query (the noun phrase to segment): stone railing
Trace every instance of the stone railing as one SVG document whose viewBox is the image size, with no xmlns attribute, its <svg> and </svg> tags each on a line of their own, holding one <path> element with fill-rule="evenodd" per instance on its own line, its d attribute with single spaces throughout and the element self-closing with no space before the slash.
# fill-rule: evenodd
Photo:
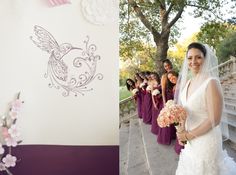
<svg viewBox="0 0 236 175">
<path fill-rule="evenodd" d="M 119 109 L 120 123 L 121 123 L 129 118 L 133 116 L 134 115 L 130 115 L 132 114 L 136 115 L 137 111 L 136 113 L 136 104 L 134 99 L 132 98 L 134 97 L 129 97 L 125 99 L 120 101 L 119 104 Z"/>
<path fill-rule="evenodd" d="M 235 102 L 236 98 L 234 88 L 236 85 L 236 58 L 232 56 L 231 56 L 229 60 L 223 63 L 218 66 L 219 74 L 221 81 L 223 91 L 224 95 L 225 104 L 225 108 L 223 113 L 221 126 L 223 131 L 222 134 L 228 138 L 235 144 L 236 144 L 236 104 Z"/>
<path fill-rule="evenodd" d="M 218 66 L 219 74 L 220 78 L 223 79 L 228 76 L 231 75 L 231 74 L 236 72 L 236 58 L 232 56 L 229 57 L 231 58 L 227 61 L 223 63 Z"/>
</svg>

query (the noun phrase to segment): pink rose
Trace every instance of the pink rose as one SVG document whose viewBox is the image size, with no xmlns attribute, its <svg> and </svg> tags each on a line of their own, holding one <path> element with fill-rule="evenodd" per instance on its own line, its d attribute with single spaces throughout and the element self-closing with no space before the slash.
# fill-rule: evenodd
<svg viewBox="0 0 236 175">
<path fill-rule="evenodd" d="M 4 138 L 9 138 L 10 136 L 10 134 L 8 132 L 8 128 L 4 127 L 2 129 L 2 133 Z"/>
</svg>

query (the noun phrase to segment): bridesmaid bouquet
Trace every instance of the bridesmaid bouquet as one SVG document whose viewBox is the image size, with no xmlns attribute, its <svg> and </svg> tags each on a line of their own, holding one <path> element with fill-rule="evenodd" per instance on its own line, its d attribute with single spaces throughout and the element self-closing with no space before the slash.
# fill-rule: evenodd
<svg viewBox="0 0 236 175">
<path fill-rule="evenodd" d="M 151 85 L 148 85 L 146 89 L 147 91 L 151 91 L 153 89 Z"/>
<path fill-rule="evenodd" d="M 154 89 L 152 92 L 153 97 L 154 96 L 160 94 L 160 91 L 158 89 Z"/>
<path fill-rule="evenodd" d="M 177 104 L 175 104 L 173 100 L 168 100 L 166 104 L 162 110 L 161 110 L 159 115 L 157 119 L 158 124 L 161 128 L 165 127 L 169 127 L 172 123 L 173 124 L 176 126 L 177 130 L 181 129 L 178 127 L 181 122 L 185 120 L 186 120 L 187 114 L 184 108 L 181 106 Z"/>
<path fill-rule="evenodd" d="M 136 88 L 132 90 L 132 94 L 135 95 L 136 95 L 136 94 L 139 90 Z"/>
<path fill-rule="evenodd" d="M 141 88 L 145 88 L 143 87 L 147 85 L 143 82 L 144 83 L 142 83 L 138 86 Z"/>
</svg>

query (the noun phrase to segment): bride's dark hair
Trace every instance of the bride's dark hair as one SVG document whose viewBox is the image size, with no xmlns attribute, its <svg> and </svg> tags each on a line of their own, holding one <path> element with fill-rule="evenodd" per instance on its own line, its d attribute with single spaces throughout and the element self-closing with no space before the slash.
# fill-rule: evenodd
<svg viewBox="0 0 236 175">
<path fill-rule="evenodd" d="M 206 55 L 206 49 L 204 45 L 200 43 L 196 42 L 194 42 L 190 44 L 187 49 L 188 51 L 193 48 L 199 49 L 203 54 L 205 58 Z"/>
</svg>

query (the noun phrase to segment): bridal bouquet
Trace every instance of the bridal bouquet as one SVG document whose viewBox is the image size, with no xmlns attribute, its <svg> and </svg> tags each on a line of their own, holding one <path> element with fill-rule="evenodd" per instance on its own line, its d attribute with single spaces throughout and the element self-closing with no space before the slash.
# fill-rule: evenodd
<svg viewBox="0 0 236 175">
<path fill-rule="evenodd" d="M 164 108 L 161 110 L 159 115 L 157 119 L 158 124 L 161 128 L 165 127 L 169 127 L 171 124 L 175 124 L 173 125 L 178 126 L 182 121 L 186 120 L 187 114 L 184 108 L 181 106 L 177 104 L 175 104 L 173 100 L 168 100 Z M 178 131 L 178 128 L 177 129 Z"/>
</svg>

